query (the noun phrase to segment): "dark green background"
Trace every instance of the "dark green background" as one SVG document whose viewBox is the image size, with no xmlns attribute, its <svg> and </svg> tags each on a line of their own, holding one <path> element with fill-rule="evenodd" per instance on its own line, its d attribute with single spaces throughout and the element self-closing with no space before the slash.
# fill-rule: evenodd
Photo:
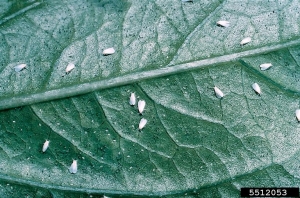
<svg viewBox="0 0 300 198">
<path fill-rule="evenodd" d="M 134 0 L 130 1 L 108 0 L 69 0 L 33 1 L 2 0 L 0 6 L 0 126 L 0 197 L 99 197 L 105 194 L 110 197 L 139 197 L 152 196 L 175 197 L 239 197 L 239 188 L 244 187 L 300 187 L 300 126 L 295 117 L 295 110 L 299 108 L 300 84 L 300 14 L 299 1 L 231 0 L 196 0 L 192 3 L 184 3 L 179 0 Z M 137 108 L 129 105 L 130 92 L 135 92 L 137 97 L 146 101 L 146 107 L 142 116 L 138 114 Z M 75 175 L 67 172 L 74 158 L 78 160 L 78 171 Z M 102 56 L 102 50 L 113 46 L 117 52 L 109 56 Z M 218 20 L 228 20 L 232 24 L 227 28 L 215 26 Z M 143 117 L 149 121 L 142 131 L 138 132 L 138 122 Z M 27 68 L 16 74 L 13 67 L 21 63 L 27 63 Z M 226 96 L 219 100 L 212 89 L 216 85 Z M 250 86 L 255 82 L 260 85 L 262 93 L 259 97 Z M 65 68 L 70 61 L 77 66 L 66 76 Z M 50 146 L 45 153 L 40 152 L 45 139 L 50 140 Z M 262 72 L 258 65 L 271 62 L 274 66 Z M 244 46 L 240 46 L 240 40 L 249 36 L 253 41 Z"/>
</svg>

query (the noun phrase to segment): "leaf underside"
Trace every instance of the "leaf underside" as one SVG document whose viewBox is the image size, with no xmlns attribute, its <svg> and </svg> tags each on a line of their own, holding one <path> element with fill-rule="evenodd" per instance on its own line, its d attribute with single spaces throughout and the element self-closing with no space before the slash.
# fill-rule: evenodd
<svg viewBox="0 0 300 198">
<path fill-rule="evenodd" d="M 111 1 L 107 0 L 27 1 L 20 2 L 7 0 L 0 3 L 0 109 L 0 197 L 82 197 L 98 196 L 121 197 L 143 197 L 147 196 L 180 197 L 240 197 L 240 187 L 300 187 L 300 127 L 294 111 L 299 108 L 300 84 L 300 34 L 298 1 L 277 1 L 267 2 L 262 0 L 246 1 L 221 0 L 187 2 L 167 0 Z M 139 114 L 137 105 L 131 106 L 128 99 L 133 92 L 138 100 L 146 100 L 146 106 L 143 114 Z M 78 173 L 70 174 L 68 170 L 74 158 L 78 161 Z M 116 53 L 104 57 L 101 51 L 114 46 Z M 230 20 L 230 26 L 226 28 L 215 25 L 218 20 Z M 217 98 L 214 92 L 215 85 L 225 94 L 222 99 Z M 259 64 L 272 63 L 272 67 L 265 71 L 260 71 Z M 148 121 L 143 130 L 137 130 L 142 117 Z M 251 37 L 253 41 L 243 46 L 239 44 L 244 37 Z M 259 95 L 250 86 L 256 82 L 263 92 Z M 49 148 L 44 154 L 41 150 L 45 140 L 50 140 Z M 28 65 L 22 70 L 15 73 L 14 66 L 24 63 Z M 75 68 L 67 74 L 65 69 L 69 63 L 75 63 Z"/>
</svg>

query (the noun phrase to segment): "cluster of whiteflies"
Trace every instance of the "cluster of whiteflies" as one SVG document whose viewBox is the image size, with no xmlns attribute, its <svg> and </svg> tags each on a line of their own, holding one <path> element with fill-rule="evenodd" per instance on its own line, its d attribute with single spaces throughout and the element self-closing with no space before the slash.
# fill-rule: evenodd
<svg viewBox="0 0 300 198">
<path fill-rule="evenodd" d="M 220 99 L 224 97 L 224 93 L 217 87 L 215 85 L 214 90 L 217 98 L 221 98 Z M 271 66 L 272 68 L 272 63 L 264 63 L 259 66 L 262 71 L 268 70 Z M 229 21 L 225 21 L 221 20 L 217 22 L 217 25 L 223 27 L 228 27 L 230 26 L 230 22 Z M 252 86 L 253 90 L 259 95 L 261 94 L 261 90 L 259 85 L 257 83 L 253 83 Z M 241 46 L 245 45 L 250 42 L 251 42 L 251 37 L 245 37 L 240 43 Z M 300 109 L 297 109 L 295 113 L 296 113 L 296 117 L 299 122 L 300 122 Z M 181 0 L 184 2 L 191 2 L 193 1 Z"/>
<path fill-rule="evenodd" d="M 224 97 L 224 93 L 217 87 L 215 85 L 214 90 L 217 98 L 221 98 L 220 99 Z M 252 84 L 252 87 L 255 92 L 259 95 L 261 94 L 261 90 L 259 85 L 257 83 L 253 83 L 255 84 Z"/>
<path fill-rule="evenodd" d="M 139 100 L 138 103 L 138 110 L 141 115 L 142 115 L 143 111 L 144 111 L 146 103 L 144 100 Z M 77 160 L 73 160 L 73 161 L 70 167 L 69 168 L 69 172 L 74 174 L 77 173 Z M 136 104 L 136 98 L 134 93 L 131 93 L 129 104 L 133 106 Z M 144 128 L 147 122 L 147 119 L 143 118 L 140 121 L 138 129 L 141 130 Z M 48 149 L 50 142 L 49 140 L 46 140 L 43 145 L 42 150 L 43 154 Z"/>
<path fill-rule="evenodd" d="M 73 174 L 77 173 L 77 160 L 73 160 L 73 161 L 70 167 L 69 168 L 69 172 Z M 104 56 L 110 55 L 114 53 L 116 53 L 115 52 L 114 48 L 109 48 L 102 51 Z M 21 70 L 25 69 L 27 65 L 23 63 L 14 67 L 14 68 L 16 72 L 20 72 Z M 76 66 L 72 63 L 69 63 L 66 68 L 65 73 L 66 71 L 66 74 L 70 73 L 75 67 Z M 43 154 L 48 149 L 50 142 L 49 140 L 46 140 L 43 145 L 42 150 Z"/>
<path fill-rule="evenodd" d="M 73 161 L 70 167 L 69 168 L 69 172 L 74 174 L 77 173 L 77 160 L 73 160 Z M 49 140 L 46 140 L 43 145 L 42 150 L 43 153 L 46 152 L 47 148 L 48 149 L 50 142 Z"/>
<path fill-rule="evenodd" d="M 221 20 L 217 22 L 217 25 L 223 27 L 228 27 L 230 26 L 230 22 L 229 21 Z M 217 87 L 215 85 L 214 89 L 215 93 L 218 98 L 223 98 L 224 96 L 223 92 Z M 261 94 L 261 90 L 258 84 L 257 83 L 253 83 L 255 84 L 252 84 L 252 87 L 255 92 L 260 95 Z M 272 65 L 271 63 L 263 63 L 265 64 L 261 64 L 260 67 L 262 71 L 269 69 Z M 245 37 L 240 43 L 241 46 L 245 45 L 250 42 L 251 42 L 251 37 Z"/>
<path fill-rule="evenodd" d="M 217 87 L 215 85 L 214 90 L 217 97 L 218 98 L 223 98 L 224 96 L 223 92 Z M 253 90 L 259 95 L 261 94 L 261 90 L 259 85 L 257 83 L 253 83 L 252 86 Z M 223 27 L 228 27 L 230 26 L 230 22 L 226 21 L 219 21 L 218 20 L 217 25 Z M 268 69 L 273 65 L 270 63 L 265 63 L 260 65 L 260 69 L 263 71 Z M 245 45 L 250 42 L 251 42 L 251 37 L 245 37 L 240 43 L 241 46 Z"/>
<path fill-rule="evenodd" d="M 138 103 L 138 110 L 141 115 L 142 115 L 143 112 L 145 108 L 146 102 L 143 100 L 139 100 Z M 140 120 L 138 129 L 141 130 L 144 128 L 147 123 L 147 119 L 143 118 L 140 119 L 142 120 Z M 136 102 L 136 98 L 135 93 L 131 93 L 130 99 L 129 102 L 130 105 L 135 106 Z"/>
<path fill-rule="evenodd" d="M 146 103 L 144 100 L 139 100 L 138 103 L 138 110 L 141 115 L 143 113 Z M 77 171 L 77 160 L 74 160 L 69 168 L 69 172 L 75 174 Z M 104 56 L 110 55 L 115 53 L 115 49 L 113 48 L 109 48 L 102 51 Z M 144 128 L 147 123 L 147 119 L 143 118 L 142 117 L 139 123 L 138 129 L 141 130 Z M 215 86 L 214 89 L 217 98 L 223 98 L 224 94 L 219 88 Z M 27 64 L 26 66 L 25 62 L 14 67 L 15 71 L 19 72 L 26 68 Z M 131 93 L 131 94 L 129 102 L 130 105 L 135 106 L 136 104 L 136 98 L 135 93 Z M 223 27 L 228 27 L 230 26 L 230 22 L 221 20 L 217 22 L 217 25 Z M 261 90 L 259 85 L 255 82 L 252 86 L 253 90 L 259 95 L 261 94 Z M 70 73 L 75 67 L 74 63 L 69 63 L 66 68 L 66 71 L 65 69 L 66 74 Z M 264 63 L 260 65 L 260 69 L 263 71 L 268 69 L 273 65 L 270 63 Z M 250 42 L 251 42 L 251 37 L 245 37 L 240 43 L 241 46 L 245 45 Z M 43 145 L 42 152 L 46 152 L 49 146 L 50 141 L 48 140 L 47 139 Z M 300 109 L 297 109 L 295 113 L 296 113 L 296 117 L 299 122 L 300 122 Z M 194 2 L 191 0 L 181 0 L 184 2 Z"/>
<path fill-rule="evenodd" d="M 115 53 L 115 49 L 113 48 L 110 48 L 103 50 L 102 54 L 105 56 L 110 55 Z M 19 72 L 26 68 L 27 64 L 23 63 L 21 64 L 20 64 L 14 67 L 15 71 L 18 72 Z M 71 72 L 75 67 L 75 64 L 73 63 L 69 63 L 66 68 L 65 70 L 65 74 L 67 74 Z"/>
</svg>

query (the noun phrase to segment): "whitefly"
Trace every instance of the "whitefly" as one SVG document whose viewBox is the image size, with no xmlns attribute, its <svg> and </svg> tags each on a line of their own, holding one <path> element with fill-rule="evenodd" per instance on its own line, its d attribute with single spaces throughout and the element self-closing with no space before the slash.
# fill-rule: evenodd
<svg viewBox="0 0 300 198">
<path fill-rule="evenodd" d="M 43 145 L 42 150 L 42 152 L 44 152 L 48 149 L 50 141 L 48 140 L 46 140 Z"/>
<path fill-rule="evenodd" d="M 273 65 L 270 63 L 265 63 L 260 65 L 260 69 L 263 71 L 268 69 Z"/>
<path fill-rule="evenodd" d="M 20 64 L 14 67 L 15 71 L 15 72 L 19 72 L 26 68 L 27 65 L 23 63 L 24 64 Z"/>
<path fill-rule="evenodd" d="M 240 43 L 240 45 L 243 45 L 241 46 L 248 44 L 250 41 L 251 43 L 252 38 L 251 40 L 251 37 L 247 37 L 243 39 Z"/>
<path fill-rule="evenodd" d="M 252 87 L 255 92 L 260 95 L 261 94 L 261 90 L 259 85 L 256 83 L 254 83 L 253 85 L 252 83 Z"/>
<path fill-rule="evenodd" d="M 73 174 L 77 173 L 77 160 L 73 160 L 73 161 L 69 169 L 69 172 Z"/>
<path fill-rule="evenodd" d="M 138 110 L 140 114 L 142 114 L 144 110 L 146 103 L 144 100 L 139 100 L 138 103 Z"/>
<path fill-rule="evenodd" d="M 297 109 L 295 113 L 296 113 L 296 117 L 299 122 L 300 122 L 300 109 Z"/>
<path fill-rule="evenodd" d="M 73 63 L 69 63 L 67 66 L 65 72 L 66 70 L 66 74 L 70 73 L 75 67 L 75 65 Z"/>
<path fill-rule="evenodd" d="M 143 118 L 140 120 L 139 126 L 139 130 L 142 130 L 145 126 L 147 123 L 147 119 Z"/>
<path fill-rule="evenodd" d="M 113 48 L 106 48 L 108 49 L 104 49 L 102 53 L 103 53 L 104 56 L 109 55 L 111 55 L 115 53 L 115 49 Z"/>
<path fill-rule="evenodd" d="M 133 106 L 136 104 L 136 98 L 135 93 L 131 93 L 130 100 L 129 99 L 129 104 Z"/>
<path fill-rule="evenodd" d="M 218 21 L 217 24 L 218 26 L 225 27 L 229 27 L 230 26 L 230 22 L 229 21 L 225 21 L 221 20 L 222 21 Z"/>
<path fill-rule="evenodd" d="M 214 90 L 217 97 L 218 98 L 223 98 L 224 96 L 223 92 L 217 87 L 215 85 Z"/>
</svg>

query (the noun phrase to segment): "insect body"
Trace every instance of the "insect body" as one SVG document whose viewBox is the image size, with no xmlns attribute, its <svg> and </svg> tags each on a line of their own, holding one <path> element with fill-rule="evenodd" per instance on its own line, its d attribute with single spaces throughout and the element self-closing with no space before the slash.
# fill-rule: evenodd
<svg viewBox="0 0 300 198">
<path fill-rule="evenodd" d="M 222 91 L 217 87 L 215 85 L 214 89 L 215 93 L 217 97 L 217 98 L 221 98 L 225 96 L 224 95 Z"/>
<path fill-rule="evenodd" d="M 299 122 L 300 122 L 300 109 L 297 109 L 295 113 L 296 113 L 296 117 Z"/>
<path fill-rule="evenodd" d="M 68 66 L 67 65 L 65 72 L 66 70 L 66 74 L 70 73 L 75 67 L 76 66 L 72 63 L 69 63 Z"/>
<path fill-rule="evenodd" d="M 269 69 L 272 65 L 271 63 L 263 63 L 265 64 L 261 64 L 260 67 L 262 71 Z"/>
<path fill-rule="evenodd" d="M 230 22 L 226 21 L 218 21 L 217 24 L 219 26 L 225 27 L 229 27 L 230 26 Z"/>
<path fill-rule="evenodd" d="M 136 104 L 136 100 L 135 93 L 131 93 L 129 104 L 133 106 L 134 105 Z"/>
<path fill-rule="evenodd" d="M 243 39 L 240 43 L 241 46 L 242 44 L 242 46 L 250 42 L 251 42 L 251 38 L 249 37 L 247 37 Z"/>
<path fill-rule="evenodd" d="M 140 114 L 142 114 L 142 113 L 144 110 L 146 103 L 144 100 L 139 100 L 138 103 L 138 109 Z"/>
<path fill-rule="evenodd" d="M 73 160 L 73 161 L 69 169 L 69 172 L 73 174 L 77 173 L 77 160 Z"/>
<path fill-rule="evenodd" d="M 140 120 L 139 126 L 139 130 L 143 129 L 145 126 L 147 122 L 147 119 L 143 118 Z"/>
<path fill-rule="evenodd" d="M 261 94 L 261 90 L 258 84 L 256 83 L 255 82 L 252 86 L 253 90 L 258 94 L 260 95 Z"/>
<path fill-rule="evenodd" d="M 115 49 L 113 48 L 108 48 L 104 50 L 103 51 L 103 55 L 105 56 L 106 55 L 110 55 L 115 53 Z"/>
<path fill-rule="evenodd" d="M 48 149 L 50 141 L 48 140 L 46 140 L 43 145 L 42 152 L 44 152 Z"/>
<path fill-rule="evenodd" d="M 14 67 L 14 68 L 16 72 L 19 72 L 24 69 L 27 65 L 25 64 L 20 64 Z"/>
</svg>

